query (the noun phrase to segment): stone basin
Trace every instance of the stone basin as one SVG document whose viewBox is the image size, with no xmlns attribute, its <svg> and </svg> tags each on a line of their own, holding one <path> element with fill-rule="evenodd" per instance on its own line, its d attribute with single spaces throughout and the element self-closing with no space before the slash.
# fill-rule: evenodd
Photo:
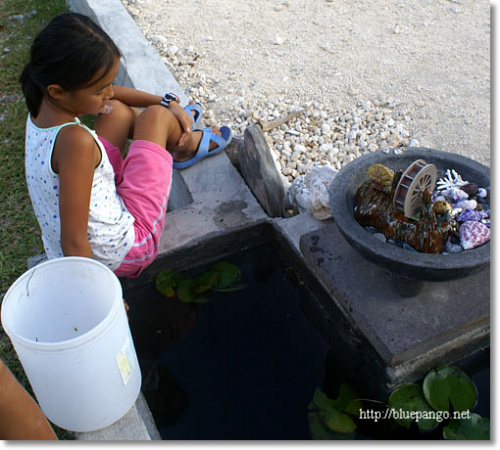
<svg viewBox="0 0 500 450">
<path fill-rule="evenodd" d="M 380 163 L 394 170 L 405 169 L 415 160 L 422 159 L 438 168 L 438 178 L 442 177 L 447 169 L 454 169 L 462 176 L 463 180 L 478 184 L 479 187 L 490 187 L 490 172 L 489 168 L 475 161 L 457 154 L 428 148 L 409 148 L 401 153 L 378 151 L 361 157 L 346 165 L 334 178 L 329 190 L 330 204 L 333 217 L 341 232 L 350 244 L 363 256 L 377 265 L 404 279 L 413 279 L 423 281 L 447 281 L 467 277 L 487 268 L 490 262 L 490 241 L 476 248 L 457 253 L 443 254 L 428 254 L 405 249 L 393 244 L 381 242 L 356 221 L 353 214 L 355 206 L 355 193 L 358 188 L 368 177 L 367 172 L 370 165 Z"/>
</svg>

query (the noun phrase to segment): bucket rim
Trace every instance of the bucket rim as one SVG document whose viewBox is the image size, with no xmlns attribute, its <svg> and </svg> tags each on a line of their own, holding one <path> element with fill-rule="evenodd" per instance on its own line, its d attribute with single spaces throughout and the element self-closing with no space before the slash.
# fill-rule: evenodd
<svg viewBox="0 0 500 450">
<path fill-rule="evenodd" d="M 69 350 L 76 347 L 80 347 L 103 334 L 108 328 L 110 323 L 115 321 L 121 308 L 124 308 L 123 302 L 114 300 L 108 313 L 95 327 L 73 338 L 55 342 L 46 342 L 33 340 L 16 334 L 9 325 L 4 322 L 4 317 L 9 315 L 9 300 L 10 296 L 28 277 L 32 277 L 37 269 L 46 269 L 46 266 L 51 266 L 76 262 L 82 262 L 86 264 L 90 264 L 112 275 L 111 279 L 113 284 L 117 287 L 119 293 L 119 297 L 123 298 L 123 290 L 118 278 L 108 267 L 98 261 L 89 258 L 76 256 L 67 256 L 42 262 L 28 270 L 23 274 L 12 284 L 3 297 L 0 313 L 2 327 L 11 340 L 24 346 L 30 348 L 40 351 L 54 351 Z"/>
</svg>

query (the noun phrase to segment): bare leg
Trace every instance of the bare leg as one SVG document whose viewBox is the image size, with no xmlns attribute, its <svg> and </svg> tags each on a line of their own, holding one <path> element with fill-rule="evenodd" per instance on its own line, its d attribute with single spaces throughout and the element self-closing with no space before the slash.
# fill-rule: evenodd
<svg viewBox="0 0 500 450">
<path fill-rule="evenodd" d="M 140 109 L 132 108 L 117 100 L 112 100 L 108 103 L 112 108 L 111 112 L 107 114 L 100 114 L 97 119 L 95 126 L 95 129 L 98 135 L 106 139 L 121 150 L 122 156 L 124 153 L 125 145 L 128 138 L 132 138 L 136 120 L 141 111 Z"/>
<path fill-rule="evenodd" d="M 196 152 L 200 141 L 202 137 L 202 131 L 194 131 L 187 134 L 183 140 L 183 144 L 179 146 L 179 140 L 183 133 L 183 131 L 176 117 L 167 109 L 160 105 L 156 105 L 148 107 L 136 118 L 133 140 L 145 140 L 156 143 L 171 152 L 175 161 L 183 161 L 192 157 Z M 215 127 L 211 129 L 215 133 L 220 134 L 219 128 Z M 216 144 L 212 143 L 210 149 L 216 148 Z"/>
</svg>

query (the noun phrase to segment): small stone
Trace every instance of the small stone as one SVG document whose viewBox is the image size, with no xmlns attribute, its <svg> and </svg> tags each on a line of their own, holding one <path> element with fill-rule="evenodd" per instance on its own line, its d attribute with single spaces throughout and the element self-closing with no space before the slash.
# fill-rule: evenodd
<svg viewBox="0 0 500 450">
<path fill-rule="evenodd" d="M 479 188 L 477 184 L 473 183 L 468 183 L 468 184 L 461 186 L 460 189 L 468 194 L 469 198 L 473 196 L 477 193 Z"/>
<path fill-rule="evenodd" d="M 384 234 L 382 233 L 376 233 L 372 235 L 374 238 L 382 242 L 387 242 L 387 240 Z"/>
<path fill-rule="evenodd" d="M 454 244 L 449 240 L 446 242 L 446 246 L 445 251 L 448 253 L 460 253 L 458 252 L 464 251 L 463 250 L 462 246 L 458 244 Z"/>
<path fill-rule="evenodd" d="M 174 45 L 167 48 L 167 55 L 171 56 L 175 56 L 178 53 L 179 49 L 177 46 Z"/>
</svg>

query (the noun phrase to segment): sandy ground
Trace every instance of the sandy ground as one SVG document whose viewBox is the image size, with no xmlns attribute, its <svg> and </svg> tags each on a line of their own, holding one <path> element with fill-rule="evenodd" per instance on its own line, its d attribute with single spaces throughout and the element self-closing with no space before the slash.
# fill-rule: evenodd
<svg viewBox="0 0 500 450">
<path fill-rule="evenodd" d="M 329 111 L 348 109 L 360 102 L 373 100 L 400 104 L 411 118 L 411 135 L 420 145 L 463 154 L 486 164 L 490 165 L 490 3 L 484 0 L 221 0 L 122 0 L 146 36 L 159 50 L 181 85 L 189 95 L 189 87 L 202 86 L 205 97 L 219 122 L 229 121 L 227 105 L 238 102 L 249 105 L 263 99 L 273 105 L 285 101 L 289 104 L 316 101 Z"/>
</svg>

